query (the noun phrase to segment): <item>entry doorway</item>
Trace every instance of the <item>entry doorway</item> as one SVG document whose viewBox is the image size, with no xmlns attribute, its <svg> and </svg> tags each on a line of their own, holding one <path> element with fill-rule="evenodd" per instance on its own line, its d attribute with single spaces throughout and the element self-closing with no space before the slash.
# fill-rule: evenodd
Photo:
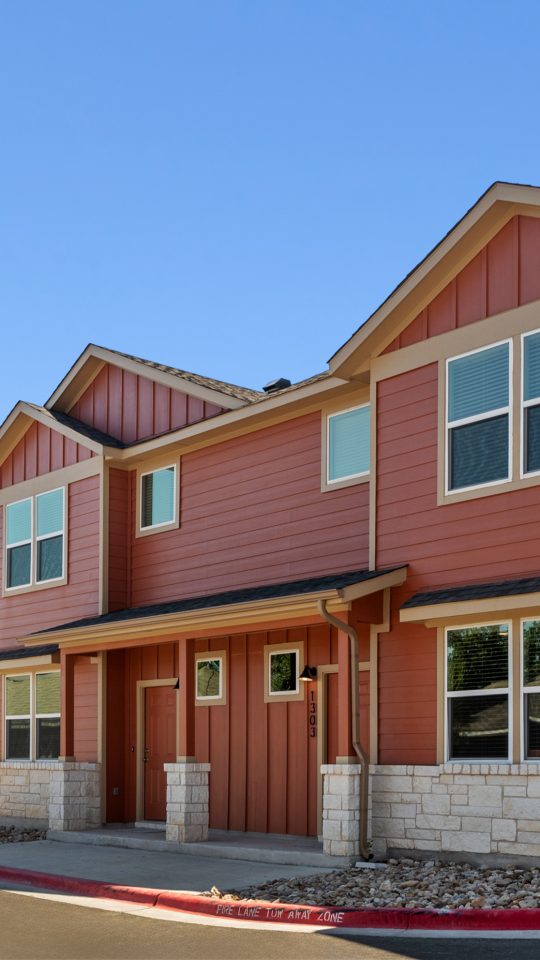
<svg viewBox="0 0 540 960">
<path fill-rule="evenodd" d="M 139 755 L 137 793 L 137 819 L 155 822 L 166 822 L 166 805 L 167 781 L 164 764 L 176 761 L 177 713 L 177 693 L 175 687 L 176 681 L 172 679 L 167 681 L 143 681 L 138 683 L 139 714 L 138 733 Z"/>
</svg>

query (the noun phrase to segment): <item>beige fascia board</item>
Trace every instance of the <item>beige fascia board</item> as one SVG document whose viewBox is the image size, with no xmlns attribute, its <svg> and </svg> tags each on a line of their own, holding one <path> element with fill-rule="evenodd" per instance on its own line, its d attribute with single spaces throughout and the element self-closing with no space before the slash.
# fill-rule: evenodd
<svg viewBox="0 0 540 960">
<path fill-rule="evenodd" d="M 226 634 L 228 627 L 240 626 L 244 623 L 254 623 L 313 615 L 316 611 L 317 600 L 325 599 L 330 611 L 343 611 L 349 606 L 338 594 L 336 590 L 327 591 L 273 600 L 263 600 L 183 612 L 144 617 L 116 622 L 48 631 L 39 635 L 30 635 L 19 638 L 25 647 L 41 646 L 46 642 L 56 642 L 64 648 L 118 639 L 169 635 L 174 632 L 184 633 L 192 629 L 223 627 Z"/>
<path fill-rule="evenodd" d="M 338 591 L 340 596 L 347 602 L 353 601 L 391 587 L 398 586 L 404 583 L 407 577 L 407 567 L 405 567 L 385 573 L 381 573 L 381 575 L 344 588 Z"/>
<path fill-rule="evenodd" d="M 516 213 L 539 216 L 540 209 L 540 188 L 500 183 L 496 183 L 411 273 L 376 311 L 329 360 L 330 373 L 348 378 L 368 368 L 371 360 L 391 342 Z M 362 356 L 358 359 L 357 352 L 362 347 Z M 391 327 L 384 322 L 391 317 Z"/>
<path fill-rule="evenodd" d="M 19 401 L 8 416 L 0 428 L 0 462 L 4 461 L 17 443 L 24 435 L 33 421 L 38 422 L 83 446 L 95 453 L 100 454 L 104 452 L 114 453 L 114 448 L 107 448 L 66 425 L 59 422 L 49 413 L 24 401 Z M 3 440 L 7 441 L 4 446 Z"/>
<path fill-rule="evenodd" d="M 46 666 L 59 663 L 59 653 L 29 657 L 20 660 L 12 659 L 2 660 L 0 652 L 0 670 L 5 672 L 23 668 Z"/>
<path fill-rule="evenodd" d="M 515 611 L 528 612 L 538 611 L 540 607 L 540 591 L 521 595 L 492 597 L 473 600 L 441 603 L 402 609 L 400 611 L 400 622 L 411 623 L 422 623 L 426 626 L 433 627 L 458 621 L 464 622 L 468 619 L 503 614 L 508 615 Z"/>
<path fill-rule="evenodd" d="M 140 375 L 176 390 L 180 390 L 207 402 L 231 409 L 236 409 L 245 406 L 245 401 L 221 392 L 198 384 L 121 355 L 92 344 L 88 346 L 46 403 L 47 409 L 56 409 L 68 412 L 81 394 L 92 381 L 105 363 L 109 363 L 135 374 Z M 81 388 L 78 378 L 81 373 L 86 374 L 83 387 Z"/>
<path fill-rule="evenodd" d="M 115 449 L 110 451 L 111 458 L 119 463 L 128 463 L 134 466 L 148 456 L 171 447 L 180 451 L 193 450 L 201 447 L 231 439 L 237 436 L 319 409 L 324 398 L 331 393 L 333 397 L 349 395 L 358 389 L 358 385 L 342 379 L 333 377 L 301 388 L 295 391 L 263 400 L 180 429 L 158 437 L 132 445 L 124 449 Z"/>
</svg>

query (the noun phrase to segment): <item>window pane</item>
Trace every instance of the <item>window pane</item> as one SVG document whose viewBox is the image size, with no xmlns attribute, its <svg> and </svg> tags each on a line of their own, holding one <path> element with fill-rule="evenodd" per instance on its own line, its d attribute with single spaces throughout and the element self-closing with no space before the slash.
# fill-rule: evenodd
<svg viewBox="0 0 540 960">
<path fill-rule="evenodd" d="M 31 551 L 31 544 L 22 546 L 9 548 L 7 551 L 7 587 L 13 587 L 30 584 Z"/>
<path fill-rule="evenodd" d="M 451 429 L 450 434 L 450 490 L 509 478 L 508 414 L 493 419 L 481 421 Z"/>
<path fill-rule="evenodd" d="M 449 422 L 474 416 L 508 406 L 509 400 L 509 344 L 505 343 L 449 362 L 448 367 L 448 414 Z"/>
<path fill-rule="evenodd" d="M 352 476 L 369 471 L 370 465 L 370 408 L 367 406 L 341 414 L 331 416 L 328 421 L 329 439 L 329 451 L 328 480 L 334 480 Z"/>
<path fill-rule="evenodd" d="M 508 699 L 506 695 L 493 696 L 457 698 L 449 699 L 449 743 L 450 759 L 508 759 Z"/>
<path fill-rule="evenodd" d="M 296 692 L 297 688 L 297 655 L 295 651 L 291 652 L 270 654 L 270 692 Z"/>
<path fill-rule="evenodd" d="M 54 759 L 58 758 L 60 750 L 60 718 L 42 718 L 36 720 L 36 753 L 37 759 Z"/>
<path fill-rule="evenodd" d="M 535 406 L 524 409 L 525 425 L 525 472 L 540 471 L 540 406 Z"/>
<path fill-rule="evenodd" d="M 220 682 L 221 660 L 205 660 L 197 661 L 197 697 L 201 698 L 208 697 L 221 697 Z"/>
<path fill-rule="evenodd" d="M 524 347 L 524 383 L 523 388 L 524 400 L 530 400 L 536 398 L 540 398 L 540 332 L 526 337 L 523 342 Z"/>
<path fill-rule="evenodd" d="M 26 676 L 6 677 L 5 685 L 6 699 L 6 716 L 28 716 L 30 713 L 30 678 L 27 674 Z"/>
<path fill-rule="evenodd" d="M 523 686 L 540 686 L 540 621 L 534 620 L 523 623 Z"/>
<path fill-rule="evenodd" d="M 447 688 L 449 692 L 473 690 L 483 690 L 508 687 L 508 627 L 504 625 L 496 625 L 467 628 L 447 632 Z"/>
<path fill-rule="evenodd" d="M 527 694 L 524 699 L 525 713 L 525 756 L 530 759 L 535 758 L 540 758 L 540 694 Z"/>
<path fill-rule="evenodd" d="M 7 536 L 6 541 L 7 545 L 24 541 L 31 539 L 31 500 L 26 500 L 14 504 L 10 504 L 6 507 L 7 519 Z"/>
<path fill-rule="evenodd" d="M 175 472 L 174 467 L 159 470 L 142 477 L 141 516 L 141 528 L 174 521 L 174 491 L 175 481 L 174 476 Z"/>
<path fill-rule="evenodd" d="M 6 755 L 8 759 L 30 759 L 30 719 L 17 719 L 15 720 L 7 720 L 6 725 Z"/>
<path fill-rule="evenodd" d="M 36 500 L 37 514 L 37 536 L 43 536 L 63 531 L 64 521 L 63 490 L 55 490 L 37 496 Z"/>
<path fill-rule="evenodd" d="M 50 580 L 61 577 L 63 573 L 63 535 L 39 541 L 37 542 L 37 581 L 43 581 Z"/>
<path fill-rule="evenodd" d="M 60 671 L 36 675 L 36 714 L 49 714 L 60 713 Z"/>
</svg>

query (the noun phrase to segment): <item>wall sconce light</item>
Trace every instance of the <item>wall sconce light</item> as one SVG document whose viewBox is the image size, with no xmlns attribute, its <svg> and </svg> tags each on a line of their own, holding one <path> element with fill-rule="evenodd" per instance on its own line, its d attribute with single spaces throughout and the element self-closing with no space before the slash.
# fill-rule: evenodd
<svg viewBox="0 0 540 960">
<path fill-rule="evenodd" d="M 315 680 L 317 677 L 317 667 L 313 666 L 305 665 L 299 677 L 300 680 L 307 682 Z"/>
</svg>

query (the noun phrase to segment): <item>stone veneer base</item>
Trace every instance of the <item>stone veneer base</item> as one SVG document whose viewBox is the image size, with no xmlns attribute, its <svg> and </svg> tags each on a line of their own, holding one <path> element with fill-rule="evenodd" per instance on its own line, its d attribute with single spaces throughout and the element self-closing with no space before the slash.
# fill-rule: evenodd
<svg viewBox="0 0 540 960">
<path fill-rule="evenodd" d="M 371 831 L 374 855 L 381 860 L 391 851 L 405 856 L 415 852 L 453 855 L 451 859 L 477 859 L 483 855 L 500 855 L 510 858 L 540 858 L 540 763 L 509 764 L 493 763 L 447 763 L 433 766 L 409 765 L 378 765 L 370 767 L 372 808 Z"/>
<path fill-rule="evenodd" d="M 210 763 L 177 762 L 164 764 L 164 768 L 167 776 L 167 807 L 166 840 L 183 843 L 207 841 L 208 837 L 209 811 L 209 781 Z"/>
<path fill-rule="evenodd" d="M 360 814 L 359 810 L 360 798 L 360 766 L 356 764 L 323 764 L 320 769 L 323 776 L 323 817 L 322 832 L 324 853 L 331 856 L 358 856 L 360 848 Z"/>
<path fill-rule="evenodd" d="M 35 826 L 47 826 L 49 822 L 50 775 L 53 770 L 61 768 L 58 761 L 1 761 L 0 766 L 0 821 L 15 824 L 25 824 Z"/>
<path fill-rule="evenodd" d="M 83 830 L 98 827 L 101 823 L 101 765 L 97 763 L 88 763 L 73 761 L 66 761 L 53 765 L 50 774 L 49 799 L 49 829 L 57 831 Z"/>
</svg>

